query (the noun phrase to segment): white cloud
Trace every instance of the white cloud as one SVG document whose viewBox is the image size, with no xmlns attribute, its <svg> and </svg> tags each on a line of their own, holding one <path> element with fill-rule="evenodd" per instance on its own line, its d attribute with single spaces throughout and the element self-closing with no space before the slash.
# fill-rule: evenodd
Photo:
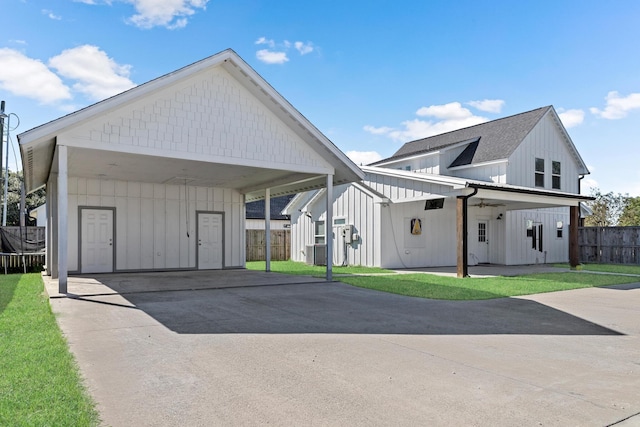
<svg viewBox="0 0 640 427">
<path fill-rule="evenodd" d="M 364 125 L 363 129 L 368 132 L 375 135 L 382 135 L 387 134 L 395 129 L 388 127 L 376 127 L 368 125 Z"/>
<path fill-rule="evenodd" d="M 599 188 L 599 184 L 596 180 L 591 178 L 586 177 L 580 181 L 580 188 L 581 194 L 586 195 L 592 194 L 591 193 L 593 189 L 597 189 Z"/>
<path fill-rule="evenodd" d="M 50 19 L 55 20 L 61 20 L 62 18 L 61 16 L 57 15 L 54 14 L 53 11 L 45 9 L 43 9 L 42 12 L 45 16 L 46 14 Z"/>
<path fill-rule="evenodd" d="M 563 111 L 558 114 L 564 126 L 568 128 L 574 127 L 583 123 L 585 114 L 583 110 L 577 109 L 573 109 L 569 110 Z"/>
<path fill-rule="evenodd" d="M 84 45 L 66 50 L 49 60 L 49 66 L 53 68 L 63 77 L 78 81 L 73 85 L 74 89 L 86 95 L 93 100 L 101 100 L 119 93 L 131 88 L 136 85 L 129 79 L 130 65 L 119 65 L 103 51 L 93 45 Z"/>
<path fill-rule="evenodd" d="M 640 109 L 640 93 L 632 93 L 625 97 L 621 97 L 617 91 L 610 91 L 606 97 L 606 105 L 603 111 L 594 107 L 590 108 L 590 112 L 595 115 L 605 119 L 620 119 L 626 117 L 631 110 Z"/>
<path fill-rule="evenodd" d="M 256 40 L 255 44 L 260 45 L 266 45 L 272 48 L 275 47 L 275 42 L 271 39 L 266 39 L 265 37 L 261 37 L 257 40 Z"/>
<path fill-rule="evenodd" d="M 267 64 L 282 64 L 289 61 L 286 52 L 279 52 L 273 51 L 266 49 L 261 49 L 256 52 L 256 56 L 258 60 Z"/>
<path fill-rule="evenodd" d="M 294 44 L 295 48 L 298 50 L 301 55 L 304 55 L 313 52 L 314 48 L 311 42 L 304 43 L 297 40 Z"/>
<path fill-rule="evenodd" d="M 261 49 L 256 52 L 257 59 L 266 64 L 282 64 L 289 61 L 288 52 L 292 47 L 296 49 L 300 55 L 306 55 L 316 50 L 312 42 L 306 42 L 296 41 L 292 43 L 287 40 L 277 43 L 273 39 L 269 39 L 263 36 L 254 41 L 256 45 L 264 45 L 268 46 L 268 49 Z"/>
<path fill-rule="evenodd" d="M 149 29 L 155 27 L 164 27 L 168 29 L 176 29 L 185 27 L 188 22 L 188 18 L 192 16 L 200 10 L 205 10 L 209 0 L 74 0 L 78 2 L 90 5 L 105 4 L 110 6 L 116 1 L 118 1 L 132 5 L 135 9 L 137 13 L 128 18 L 128 22 L 142 29 Z"/>
<path fill-rule="evenodd" d="M 486 100 L 471 101 L 467 102 L 467 104 L 481 111 L 493 113 L 500 113 L 506 101 L 497 99 L 493 100 L 485 99 Z"/>
<path fill-rule="evenodd" d="M 36 100 L 43 104 L 49 104 L 65 100 L 71 99 L 71 94 L 70 90 L 57 75 L 50 70 L 45 64 L 38 60 L 30 58 L 15 50 L 7 48 L 1 48 L 0 51 L 0 87 L 17 96 L 22 96 Z"/>
<path fill-rule="evenodd" d="M 454 102 L 446 104 L 422 107 L 416 111 L 416 115 L 423 117 L 432 117 L 438 120 L 429 120 L 415 119 L 403 121 L 402 123 L 403 128 L 399 129 L 384 127 L 365 126 L 364 130 L 370 133 L 378 135 L 386 135 L 392 139 L 399 142 L 406 142 L 444 133 L 482 123 L 489 120 L 484 117 L 475 115 L 470 111 L 462 106 L 459 102 Z"/>
<path fill-rule="evenodd" d="M 378 153 L 374 151 L 347 151 L 346 154 L 355 164 L 360 165 L 367 165 L 373 163 L 382 159 L 382 156 Z"/>
</svg>

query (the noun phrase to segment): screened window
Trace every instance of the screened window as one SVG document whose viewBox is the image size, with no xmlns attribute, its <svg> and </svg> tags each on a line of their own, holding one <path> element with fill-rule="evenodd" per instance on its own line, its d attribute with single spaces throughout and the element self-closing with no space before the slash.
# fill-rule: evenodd
<svg viewBox="0 0 640 427">
<path fill-rule="evenodd" d="M 487 224 L 483 222 L 479 222 L 478 225 L 478 242 L 485 243 L 487 240 Z"/>
<path fill-rule="evenodd" d="M 545 167 L 545 163 L 544 159 L 539 158 L 535 158 L 535 186 L 538 187 L 544 187 L 544 179 Z"/>
<path fill-rule="evenodd" d="M 563 222 L 561 221 L 557 221 L 556 228 L 556 234 L 557 238 L 563 238 Z"/>
<path fill-rule="evenodd" d="M 315 244 L 325 244 L 325 222 L 323 221 L 316 221 L 315 224 Z"/>
<path fill-rule="evenodd" d="M 557 161 L 553 161 L 552 164 L 552 188 L 555 189 L 561 189 L 561 162 Z"/>
</svg>

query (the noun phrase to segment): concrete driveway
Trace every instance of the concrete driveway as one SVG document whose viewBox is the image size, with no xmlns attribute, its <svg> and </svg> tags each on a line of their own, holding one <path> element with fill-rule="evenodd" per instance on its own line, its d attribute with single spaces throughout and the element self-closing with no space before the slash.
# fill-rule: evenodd
<svg viewBox="0 0 640 427">
<path fill-rule="evenodd" d="M 51 298 L 51 304 L 106 426 L 317 425 L 364 426 L 376 425 L 573 426 L 640 425 L 640 398 L 640 284 L 542 294 L 528 297 L 462 302 L 435 301 L 400 296 L 305 278 L 267 273 L 239 271 L 114 275 L 70 279 L 69 290 L 78 294 L 76 298 Z"/>
</svg>

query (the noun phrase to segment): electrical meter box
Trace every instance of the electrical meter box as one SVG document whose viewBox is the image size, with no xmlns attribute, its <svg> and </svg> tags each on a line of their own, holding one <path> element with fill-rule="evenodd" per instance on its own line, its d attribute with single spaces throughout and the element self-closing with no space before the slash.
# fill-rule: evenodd
<svg viewBox="0 0 640 427">
<path fill-rule="evenodd" d="M 341 227 L 342 231 L 343 239 L 344 243 L 352 243 L 353 239 L 353 225 L 345 225 Z"/>
</svg>

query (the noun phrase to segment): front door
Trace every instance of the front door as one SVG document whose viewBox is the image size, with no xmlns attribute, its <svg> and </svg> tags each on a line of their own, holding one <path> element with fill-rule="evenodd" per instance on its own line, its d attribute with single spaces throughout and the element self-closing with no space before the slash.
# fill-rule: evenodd
<svg viewBox="0 0 640 427">
<path fill-rule="evenodd" d="M 81 209 L 81 257 L 80 264 L 82 273 L 100 273 L 113 272 L 113 209 Z"/>
<path fill-rule="evenodd" d="M 223 215 L 218 213 L 198 213 L 198 227 L 197 231 L 198 247 L 198 269 L 221 269 L 223 265 Z"/>
<path fill-rule="evenodd" d="M 489 251 L 488 228 L 488 221 L 484 220 L 477 222 L 477 263 L 489 263 Z"/>
</svg>

